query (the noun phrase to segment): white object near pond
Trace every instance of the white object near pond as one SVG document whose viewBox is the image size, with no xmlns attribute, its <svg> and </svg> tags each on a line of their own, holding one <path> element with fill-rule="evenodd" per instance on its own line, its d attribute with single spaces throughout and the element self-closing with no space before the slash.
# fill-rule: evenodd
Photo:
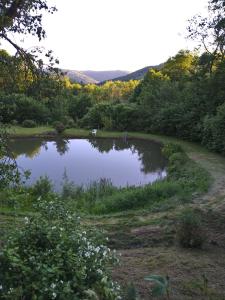
<svg viewBox="0 0 225 300">
<path fill-rule="evenodd" d="M 97 129 L 92 129 L 91 134 L 96 136 L 97 132 Z"/>
</svg>

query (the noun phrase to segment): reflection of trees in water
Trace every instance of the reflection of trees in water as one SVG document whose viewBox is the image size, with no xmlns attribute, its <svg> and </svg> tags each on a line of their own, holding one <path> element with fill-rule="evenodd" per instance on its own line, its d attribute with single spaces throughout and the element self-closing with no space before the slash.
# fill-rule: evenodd
<svg viewBox="0 0 225 300">
<path fill-rule="evenodd" d="M 166 165 L 166 161 L 161 152 L 161 146 L 154 142 L 142 140 L 122 139 L 91 139 L 89 141 L 94 148 L 98 149 L 98 151 L 102 153 L 104 152 L 108 153 L 110 150 L 114 149 L 118 151 L 121 151 L 126 149 L 130 149 L 133 154 L 136 152 L 142 164 L 141 171 L 145 173 L 155 172 L 159 172 L 159 176 L 162 176 L 162 170 L 164 170 Z"/>
<path fill-rule="evenodd" d="M 103 152 L 107 153 L 114 148 L 114 142 L 116 142 L 112 139 L 90 139 L 89 142 L 92 146 L 92 147 L 96 149 L 101 153 L 105 153 Z"/>
<path fill-rule="evenodd" d="M 89 141 L 93 148 L 97 149 L 100 153 L 107 153 L 111 150 L 122 151 L 128 149 L 130 149 L 133 154 L 136 153 L 142 165 L 140 170 L 145 173 L 158 172 L 158 177 L 162 176 L 162 172 L 165 168 L 166 164 L 166 160 L 161 153 L 161 147 L 159 144 L 149 141 L 142 140 L 122 139 L 90 139 Z M 9 146 L 13 153 L 15 158 L 19 156 L 24 154 L 28 157 L 32 158 L 40 153 L 41 147 L 48 151 L 48 143 L 41 139 L 16 139 L 11 141 L 10 139 Z M 62 139 L 58 139 L 54 141 L 57 152 L 62 155 L 69 151 L 69 140 Z"/>
<path fill-rule="evenodd" d="M 61 139 L 57 139 L 54 144 L 55 144 L 57 151 L 61 156 L 65 154 L 65 153 L 69 151 L 69 142 L 70 144 L 69 140 Z"/>
<path fill-rule="evenodd" d="M 138 140 L 134 142 L 135 151 L 136 150 L 137 151 L 139 158 L 140 159 L 142 163 L 142 167 L 141 171 L 145 173 L 154 172 L 152 171 L 161 173 L 161 171 L 165 169 L 166 164 L 166 160 L 162 155 L 161 150 L 161 146 L 158 144 L 153 142 L 147 141 Z"/>
<path fill-rule="evenodd" d="M 47 151 L 48 149 L 48 142 L 44 140 L 36 138 L 37 139 L 20 139 L 10 140 L 8 145 L 11 150 L 13 154 L 14 158 L 18 158 L 20 155 L 24 155 L 27 157 L 32 158 L 36 156 L 40 153 L 42 147 L 43 148 Z M 57 152 L 61 155 L 63 155 L 67 152 L 69 151 L 69 141 L 67 140 L 62 139 L 58 139 L 53 142 L 56 147 Z"/>
<path fill-rule="evenodd" d="M 36 156 L 40 153 L 41 147 L 45 145 L 46 143 L 46 142 L 40 139 L 17 139 L 13 140 L 10 140 L 8 146 L 9 144 L 9 148 L 12 152 L 15 159 L 21 155 L 24 155 L 30 158 L 32 158 Z"/>
</svg>

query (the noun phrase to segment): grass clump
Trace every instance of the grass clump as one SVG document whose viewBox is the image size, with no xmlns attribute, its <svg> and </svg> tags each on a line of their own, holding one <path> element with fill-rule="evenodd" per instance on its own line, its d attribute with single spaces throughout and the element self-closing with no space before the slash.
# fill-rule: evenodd
<svg viewBox="0 0 225 300">
<path fill-rule="evenodd" d="M 203 229 L 202 221 L 202 217 L 199 211 L 189 208 L 184 210 L 183 211 L 178 218 L 177 235 L 177 239 L 180 245 L 185 248 L 202 248 L 203 245 L 206 239 L 206 237 L 205 233 Z"/>
</svg>

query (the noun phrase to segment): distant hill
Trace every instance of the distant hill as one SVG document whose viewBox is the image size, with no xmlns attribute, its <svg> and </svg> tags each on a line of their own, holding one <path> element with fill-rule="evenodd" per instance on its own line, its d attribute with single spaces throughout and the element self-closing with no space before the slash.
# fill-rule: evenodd
<svg viewBox="0 0 225 300">
<path fill-rule="evenodd" d="M 66 77 L 67 75 L 71 81 L 72 82 L 76 82 L 86 84 L 92 83 L 93 84 L 102 84 L 105 82 L 110 80 L 115 81 L 121 81 L 138 80 L 142 79 L 150 68 L 157 69 L 155 70 L 159 70 L 163 67 L 164 63 L 159 65 L 153 66 L 149 66 L 131 73 L 127 71 L 116 70 L 114 71 L 95 71 L 89 70 L 85 71 L 81 71 L 62 69 L 62 73 L 63 71 Z"/>
<path fill-rule="evenodd" d="M 145 75 L 148 71 L 150 68 L 158 70 L 162 69 L 162 68 L 164 64 L 163 63 L 155 66 L 149 66 L 144 68 L 128 74 L 129 75 L 127 75 L 120 77 L 114 78 L 113 81 L 121 81 L 138 80 L 143 79 Z"/>
<path fill-rule="evenodd" d="M 99 82 L 81 72 L 74 70 L 70 70 L 62 69 L 62 71 L 65 75 L 66 76 L 70 79 L 70 81 L 74 83 L 75 82 L 80 83 L 87 84 L 91 83 L 96 84 Z"/>
<path fill-rule="evenodd" d="M 129 74 L 131 72 L 118 70 L 110 71 L 94 71 L 88 70 L 86 71 L 79 71 L 82 73 L 89 77 L 90 77 L 99 82 L 115 79 L 114 78 L 125 76 Z"/>
<path fill-rule="evenodd" d="M 114 78 L 127 75 L 130 72 L 126 71 L 117 70 L 115 71 L 92 71 L 90 70 L 86 71 L 82 71 L 72 70 L 62 69 L 62 71 L 71 81 L 72 82 L 76 82 L 80 83 L 87 84 L 91 83 L 96 84 L 103 81 L 111 80 Z"/>
</svg>

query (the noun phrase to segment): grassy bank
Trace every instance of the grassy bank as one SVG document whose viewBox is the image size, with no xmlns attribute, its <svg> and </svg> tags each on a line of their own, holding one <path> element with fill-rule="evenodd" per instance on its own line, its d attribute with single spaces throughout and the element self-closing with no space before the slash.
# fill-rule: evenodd
<svg viewBox="0 0 225 300">
<path fill-rule="evenodd" d="M 83 213 L 83 222 L 88 228 L 94 226 L 104 230 L 109 239 L 109 246 L 117 249 L 122 254 L 120 266 L 114 268 L 114 277 L 125 289 L 128 282 L 134 282 L 142 300 L 156 299 L 151 297 L 151 286 L 148 282 L 144 281 L 144 277 L 151 274 L 169 275 L 171 287 L 171 300 L 189 300 L 193 299 L 208 300 L 225 300 L 225 284 L 223 279 L 225 275 L 225 258 L 224 254 L 225 240 L 225 159 L 217 154 L 211 153 L 199 145 L 168 137 L 129 132 L 127 137 L 158 141 L 164 143 L 172 142 L 181 145 L 189 159 L 183 161 L 183 155 L 172 159 L 172 166 L 176 165 L 172 172 L 171 183 L 167 181 L 163 191 L 162 186 L 163 182 L 157 183 L 150 188 L 136 189 L 136 193 L 130 189 L 123 192 L 113 190 L 112 195 L 103 196 L 106 202 L 100 200 L 93 208 L 92 215 L 86 212 L 91 209 L 88 204 Z M 196 208 L 203 217 L 207 237 L 203 248 L 198 250 L 181 248 L 177 243 L 176 237 L 177 219 L 180 213 L 186 207 Z M 0 215 L 0 219 L 5 237 L 12 226 L 20 226 L 22 216 L 34 213 L 29 211 L 30 203 L 28 194 L 26 205 L 20 208 L 16 206 L 17 200 L 15 196 L 10 195 L 11 203 Z M 49 136 L 48 132 L 53 129 L 44 127 L 29 129 L 15 127 L 14 136 L 18 137 Z M 64 134 L 64 138 L 89 137 L 89 130 L 68 129 Z M 124 136 L 124 133 L 98 131 L 97 137 L 111 137 L 118 138 Z M 77 209 L 76 205 L 82 207 L 84 199 L 75 205 L 68 196 L 64 203 L 73 209 Z M 132 198 L 140 200 L 137 206 L 132 208 L 128 200 Z M 207 285 L 206 289 L 203 275 L 207 277 Z M 211 179 L 210 186 L 207 192 L 209 175 Z M 16 213 L 21 209 L 20 218 Z M 128 203 L 129 207 L 119 207 Z M 5 199 L 9 196 L 5 196 L 0 199 Z M 187 178 L 182 178 L 181 173 Z M 151 199 L 146 204 L 146 199 Z M 23 199 L 22 195 L 17 197 Z M 96 194 L 92 194 L 94 199 Z"/>
</svg>

